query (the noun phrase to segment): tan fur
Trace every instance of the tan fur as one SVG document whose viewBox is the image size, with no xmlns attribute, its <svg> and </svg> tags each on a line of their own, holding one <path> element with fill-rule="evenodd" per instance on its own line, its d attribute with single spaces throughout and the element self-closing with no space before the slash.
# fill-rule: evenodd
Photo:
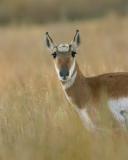
<svg viewBox="0 0 128 160">
<path fill-rule="evenodd" d="M 105 112 L 105 115 L 110 115 L 108 116 L 110 117 L 106 116 L 110 119 L 106 121 L 109 121 L 111 125 L 112 124 L 115 129 L 115 127 L 117 128 L 120 126 L 119 125 L 114 118 L 110 112 L 107 106 L 107 100 L 112 99 L 117 99 L 123 97 L 128 97 L 128 73 L 110 73 L 97 76 L 93 77 L 87 77 L 89 78 L 84 77 L 82 73 L 81 73 L 77 64 L 76 65 L 77 75 L 74 83 L 71 87 L 65 90 L 66 93 L 68 97 L 68 100 L 70 100 L 70 103 L 74 104 L 78 109 L 82 109 L 86 108 L 88 113 L 95 125 L 97 125 L 101 122 L 97 119 L 99 119 L 99 114 L 102 120 L 105 119 L 104 114 Z M 105 99 L 105 103 L 104 101 Z"/>
<path fill-rule="evenodd" d="M 71 87 L 66 90 L 67 95 L 71 98 L 72 101 L 77 107 L 82 108 L 86 106 L 92 106 L 92 103 L 97 104 L 99 104 L 103 93 L 108 97 L 106 98 L 111 98 L 116 99 L 120 97 L 127 97 L 128 95 L 128 73 L 110 73 L 97 76 L 93 77 L 87 77 L 89 78 L 84 77 L 82 73 L 80 71 L 78 66 L 78 64 L 76 68 L 77 72 L 77 76 L 76 79 L 74 83 Z M 94 107 L 96 106 L 95 104 Z"/>
<path fill-rule="evenodd" d="M 67 53 L 63 55 L 63 53 L 62 53 L 58 55 L 55 60 L 54 60 L 59 71 L 60 70 L 62 69 L 60 68 L 64 68 L 62 67 L 70 69 L 73 61 L 73 58 L 72 58 L 70 53 Z"/>
<path fill-rule="evenodd" d="M 124 110 L 128 110 L 128 73 L 111 73 L 100 75 L 93 77 L 84 77 L 84 76 L 79 69 L 75 59 L 74 58 L 77 52 L 77 49 L 80 43 L 80 38 L 79 31 L 77 30 L 74 38 L 71 44 L 61 44 L 57 46 L 55 46 L 52 40 L 48 34 L 47 32 L 46 35 L 46 43 L 49 50 L 50 50 L 54 57 L 55 63 L 55 68 L 57 72 L 58 77 L 60 80 L 62 84 L 64 91 L 69 102 L 75 105 L 76 106 L 76 110 L 81 118 L 85 126 L 90 126 L 90 128 L 95 128 L 95 124 L 94 126 L 92 122 L 99 120 L 94 118 L 96 117 L 102 117 L 102 122 L 105 118 L 104 113 L 106 114 L 108 109 L 110 114 L 111 113 L 112 113 L 114 118 L 119 121 L 122 126 L 124 125 L 125 121 L 124 117 L 121 114 L 122 109 Z M 99 112 L 100 114 L 102 116 L 99 116 Z M 110 120 L 110 119 L 108 121 L 112 122 Z"/>
</svg>

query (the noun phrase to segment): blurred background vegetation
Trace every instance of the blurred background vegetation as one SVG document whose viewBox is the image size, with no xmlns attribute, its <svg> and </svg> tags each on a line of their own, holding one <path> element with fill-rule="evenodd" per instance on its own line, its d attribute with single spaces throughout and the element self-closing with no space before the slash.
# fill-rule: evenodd
<svg viewBox="0 0 128 160">
<path fill-rule="evenodd" d="M 65 1 L 59 0 L 0 0 L 0 24 L 17 23 L 41 23 L 53 21 L 75 20 L 79 19 L 88 18 L 102 17 L 110 12 L 114 12 L 122 16 L 122 15 L 126 15 L 128 12 L 128 0 L 63 0 Z"/>
<path fill-rule="evenodd" d="M 100 112 L 101 125 L 103 125 L 104 132 L 90 133 L 84 128 L 79 118 L 72 105 L 69 105 L 66 99 L 56 75 L 52 61 L 52 57 L 49 55 L 43 40 L 43 35 L 48 30 L 56 43 L 62 42 L 71 42 L 77 27 L 80 31 L 82 40 L 82 44 L 79 49 L 79 54 L 77 56 L 78 63 L 83 74 L 87 76 L 91 76 L 111 72 L 128 71 L 128 0 L 40 0 L 0 0 L 0 160 L 86 160 L 128 160 L 128 133 L 120 130 L 117 132 L 109 126 L 108 117 L 104 117 L 105 113 Z M 102 105 L 107 107 L 106 103 Z"/>
</svg>

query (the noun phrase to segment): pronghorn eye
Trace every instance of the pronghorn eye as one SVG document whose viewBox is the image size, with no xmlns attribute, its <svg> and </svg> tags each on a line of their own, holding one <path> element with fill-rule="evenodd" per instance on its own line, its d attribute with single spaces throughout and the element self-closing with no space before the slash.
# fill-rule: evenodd
<svg viewBox="0 0 128 160">
<path fill-rule="evenodd" d="M 72 57 L 75 57 L 76 53 L 77 52 L 72 51 L 71 53 Z"/>
<path fill-rule="evenodd" d="M 56 59 L 57 54 L 55 51 L 52 55 L 54 59 L 55 57 Z"/>
</svg>

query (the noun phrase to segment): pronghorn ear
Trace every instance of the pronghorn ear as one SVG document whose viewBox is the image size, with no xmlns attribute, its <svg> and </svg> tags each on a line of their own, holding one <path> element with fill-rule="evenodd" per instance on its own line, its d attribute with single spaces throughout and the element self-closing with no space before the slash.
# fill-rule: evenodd
<svg viewBox="0 0 128 160">
<path fill-rule="evenodd" d="M 46 32 L 45 35 L 45 41 L 46 45 L 50 52 L 52 52 L 55 46 L 55 45 L 51 37 L 50 37 L 48 32 Z"/>
<path fill-rule="evenodd" d="M 80 44 L 80 37 L 79 30 L 76 30 L 76 33 L 72 42 L 71 43 L 73 49 L 75 52 Z"/>
</svg>

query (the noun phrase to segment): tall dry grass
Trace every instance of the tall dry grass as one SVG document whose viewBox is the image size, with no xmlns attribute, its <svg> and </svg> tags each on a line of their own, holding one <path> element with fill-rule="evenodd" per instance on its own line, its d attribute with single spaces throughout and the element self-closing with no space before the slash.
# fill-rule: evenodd
<svg viewBox="0 0 128 160">
<path fill-rule="evenodd" d="M 101 132 L 94 134 L 89 133 L 86 129 L 84 129 L 78 116 L 75 112 L 72 106 L 67 103 L 56 75 L 52 61 L 52 57 L 48 53 L 43 42 L 43 35 L 46 31 L 50 31 L 56 42 L 68 41 L 72 40 L 76 27 L 80 29 L 82 40 L 82 44 L 79 50 L 78 58 L 78 62 L 83 73 L 87 76 L 116 71 L 128 71 L 128 31 L 128 20 L 115 17 L 109 17 L 105 19 L 92 21 L 61 24 L 55 24 L 47 26 L 16 27 L 12 26 L 4 28 L 0 28 L 0 159 L 3 160 L 33 160 L 37 159 L 50 160 L 110 160 L 114 159 L 119 160 L 127 160 L 128 156 L 127 148 L 128 142 L 128 138 L 127 133 L 122 133 L 118 136 L 111 130 L 108 132 Z"/>
</svg>

